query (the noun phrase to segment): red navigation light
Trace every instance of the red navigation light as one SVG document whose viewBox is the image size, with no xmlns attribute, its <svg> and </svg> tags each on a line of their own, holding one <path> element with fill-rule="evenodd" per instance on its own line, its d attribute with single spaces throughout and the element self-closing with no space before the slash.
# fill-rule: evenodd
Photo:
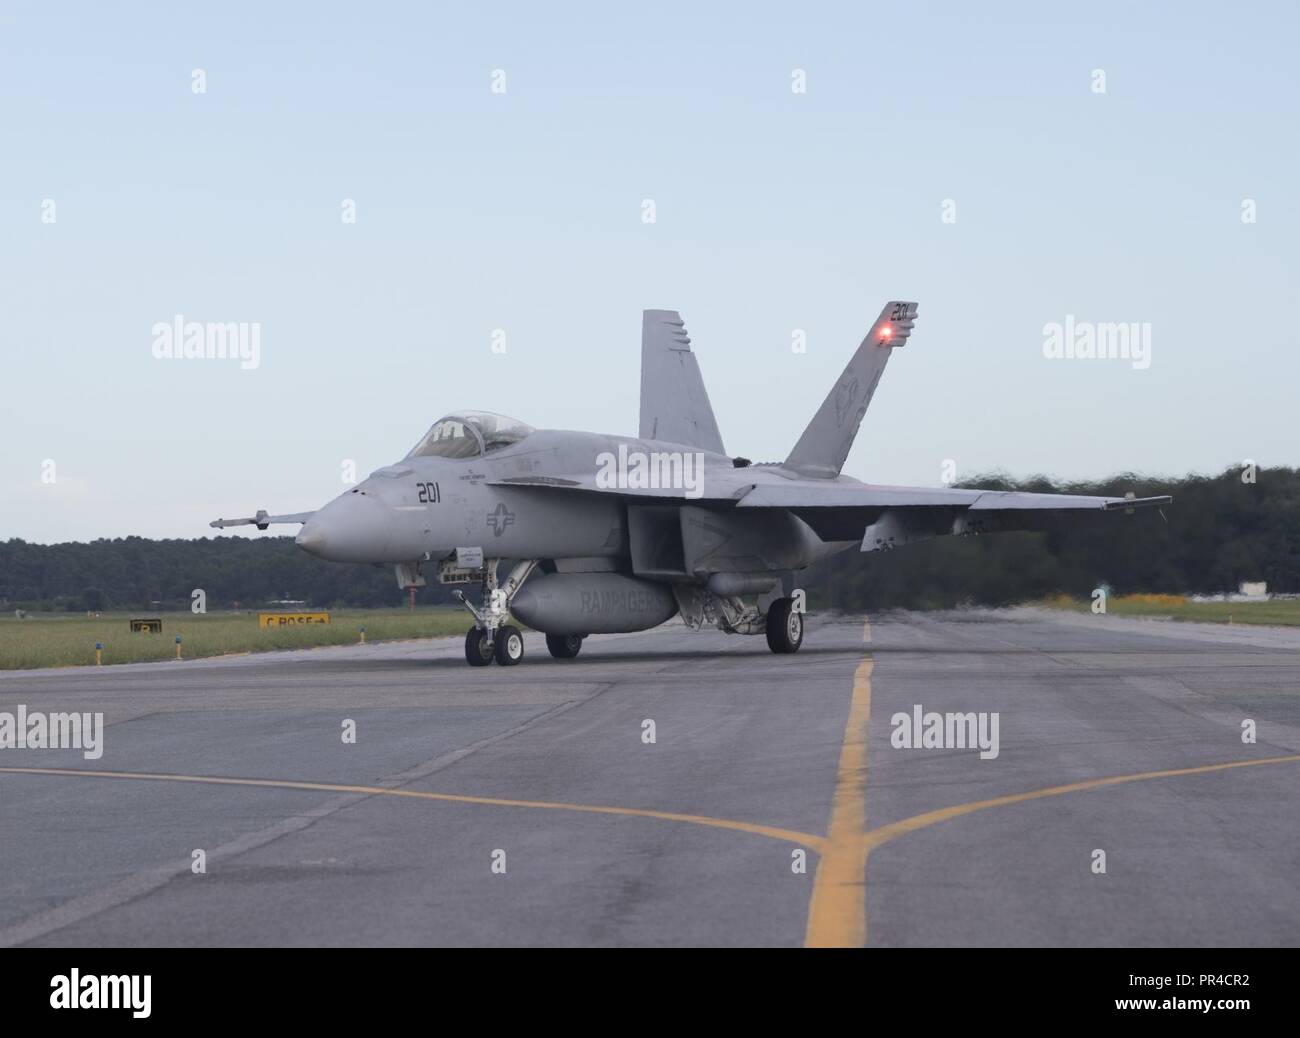
<svg viewBox="0 0 1300 1038">
<path fill-rule="evenodd" d="M 892 327 L 886 324 L 880 331 L 880 338 L 887 339 L 892 336 Z"/>
</svg>

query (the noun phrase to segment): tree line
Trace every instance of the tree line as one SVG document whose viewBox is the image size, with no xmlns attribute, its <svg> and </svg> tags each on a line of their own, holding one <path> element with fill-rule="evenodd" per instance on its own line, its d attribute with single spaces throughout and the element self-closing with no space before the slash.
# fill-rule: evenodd
<svg viewBox="0 0 1300 1038">
<path fill-rule="evenodd" d="M 1009 533 L 925 541 L 886 552 L 843 552 L 798 576 L 815 609 L 941 608 L 961 603 L 1002 605 L 1064 591 L 1084 598 L 1102 584 L 1117 592 L 1233 592 L 1241 581 L 1266 580 L 1271 591 L 1300 593 L 1300 469 L 1229 469 L 1217 475 L 1164 479 L 1125 474 L 1097 482 L 1063 483 L 1042 476 L 1019 480 L 986 475 L 961 485 L 989 489 L 1115 496 L 1172 494 L 1175 503 L 1162 511 L 1096 515 L 1052 533 Z M 221 538 L 151 540 L 137 537 L 42 545 L 15 540 L 0 543 L 0 606 L 33 610 L 188 609 L 193 589 L 204 589 L 209 608 L 256 608 L 276 599 L 300 599 L 322 608 L 396 606 L 407 601 L 390 566 L 332 564 L 301 552 L 291 537 Z M 423 603 L 450 602 L 449 589 L 433 582 L 416 596 Z"/>
<path fill-rule="evenodd" d="M 1057 482 L 1042 476 L 1018 481 L 1002 476 L 984 476 L 961 484 L 984 489 L 1114 496 L 1132 492 L 1139 497 L 1170 494 L 1174 502 L 1164 509 L 1082 516 L 1050 533 L 1006 533 L 972 537 L 947 537 L 882 552 L 847 552 L 813 566 L 802 578 L 812 604 L 846 609 L 941 608 L 960 604 L 1005 605 L 1063 592 L 1084 598 L 1103 584 L 1114 593 L 1215 593 L 1236 591 L 1242 581 L 1267 581 L 1270 592 L 1300 592 L 1300 469 L 1230 468 L 1217 475 L 1164 479 L 1125 474 L 1094 482 Z"/>
<path fill-rule="evenodd" d="M 301 600 L 318 607 L 392 607 L 407 602 L 391 565 L 337 564 L 306 555 L 289 536 L 254 538 L 220 536 L 210 538 L 157 540 L 133 537 L 43 545 L 14 540 L 0 543 L 0 602 L 5 608 L 38 611 L 189 609 L 193 590 L 203 589 L 209 610 L 233 607 L 256 609 L 276 600 Z M 451 602 L 447 587 L 433 584 L 417 591 L 417 603 Z"/>
</svg>

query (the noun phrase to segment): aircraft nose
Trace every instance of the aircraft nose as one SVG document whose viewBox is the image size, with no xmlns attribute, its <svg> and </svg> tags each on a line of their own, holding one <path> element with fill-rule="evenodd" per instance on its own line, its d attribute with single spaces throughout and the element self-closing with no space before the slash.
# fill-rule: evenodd
<svg viewBox="0 0 1300 1038">
<path fill-rule="evenodd" d="M 308 519 L 296 537 L 296 544 L 309 554 L 332 561 L 351 562 L 387 562 L 387 551 L 390 538 L 386 510 L 382 504 L 372 496 L 363 492 L 349 492 L 331 502 Z"/>
<path fill-rule="evenodd" d="M 323 524 L 319 523 L 312 517 L 305 523 L 295 539 L 297 545 L 308 553 L 319 556 L 324 555 L 326 540 Z"/>
</svg>

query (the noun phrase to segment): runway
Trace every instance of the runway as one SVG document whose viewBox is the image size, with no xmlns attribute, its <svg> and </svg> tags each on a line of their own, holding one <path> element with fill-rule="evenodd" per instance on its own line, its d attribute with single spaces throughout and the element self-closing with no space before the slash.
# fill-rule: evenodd
<svg viewBox="0 0 1300 1038">
<path fill-rule="evenodd" d="M 0 673 L 0 711 L 103 711 L 106 726 L 100 759 L 75 750 L 0 749 L 0 945 L 652 945 L 656 946 L 951 945 L 1296 945 L 1300 920 L 1300 631 L 1170 623 L 1022 609 L 810 619 L 802 651 L 774 657 L 761 639 L 689 632 L 676 622 L 643 634 L 591 637 L 576 661 L 553 661 L 533 633 L 520 667 L 467 668 L 460 639 L 344 647 L 160 664 Z M 982 760 L 978 748 L 897 748 L 893 717 L 923 711 L 997 714 L 997 756 Z M 1242 742 L 1244 720 L 1255 722 L 1256 742 Z M 204 852 L 206 872 L 192 871 L 195 851 Z"/>
</svg>

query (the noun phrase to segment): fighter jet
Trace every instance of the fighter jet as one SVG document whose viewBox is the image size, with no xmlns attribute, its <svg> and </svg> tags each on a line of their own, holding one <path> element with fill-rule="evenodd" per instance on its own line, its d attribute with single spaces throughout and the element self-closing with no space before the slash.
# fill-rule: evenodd
<svg viewBox="0 0 1300 1038">
<path fill-rule="evenodd" d="M 589 635 L 649 629 L 680 615 L 685 627 L 764 636 L 773 653 L 795 653 L 803 642 L 806 596 L 795 585 L 797 573 L 821 558 L 848 549 L 883 551 L 926 538 L 1014 530 L 1046 530 L 1092 515 L 1159 507 L 1171 497 L 1091 497 L 966 489 L 882 486 L 860 482 L 841 470 L 887 363 L 912 337 L 918 304 L 893 300 L 886 305 L 784 462 L 758 463 L 726 452 L 683 319 L 673 310 L 643 312 L 639 433 L 637 437 L 535 428 L 499 414 L 464 410 L 439 419 L 401 461 L 378 470 L 315 512 L 215 520 L 210 526 L 302 524 L 295 543 L 314 556 L 339 562 L 393 563 L 401 588 L 425 586 L 428 581 L 480 587 L 477 606 L 458 588 L 453 592 L 474 619 L 464 642 L 469 665 L 518 665 L 525 651 L 522 635 L 512 619 L 544 633 L 551 657 L 573 660 Z M 515 564 L 503 581 L 497 569 L 507 559 Z"/>
</svg>

